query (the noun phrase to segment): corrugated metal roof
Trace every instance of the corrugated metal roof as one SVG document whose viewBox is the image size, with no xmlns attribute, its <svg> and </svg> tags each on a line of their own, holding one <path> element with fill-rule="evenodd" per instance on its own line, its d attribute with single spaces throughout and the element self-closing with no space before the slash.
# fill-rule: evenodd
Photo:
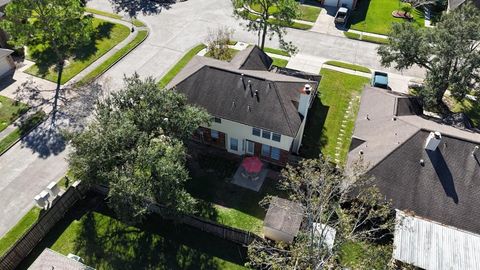
<svg viewBox="0 0 480 270">
<path fill-rule="evenodd" d="M 418 217 L 409 216 L 401 211 L 397 211 L 397 222 L 394 239 L 394 250 L 393 255 L 395 259 L 407 263 L 429 270 L 458 269 L 466 270 L 471 269 L 479 269 L 480 265 L 480 235 L 475 234 L 444 225 Z"/>
</svg>

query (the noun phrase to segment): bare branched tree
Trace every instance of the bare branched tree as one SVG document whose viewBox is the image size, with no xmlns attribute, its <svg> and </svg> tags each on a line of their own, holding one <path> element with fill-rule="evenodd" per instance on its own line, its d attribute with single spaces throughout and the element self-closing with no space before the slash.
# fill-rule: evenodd
<svg viewBox="0 0 480 270">
<path fill-rule="evenodd" d="M 234 31 L 233 29 L 223 26 L 225 27 L 220 27 L 216 29 L 209 29 L 207 37 L 205 42 L 207 46 L 208 55 L 219 60 L 230 60 L 233 54 L 229 47 L 229 44 L 232 38 Z"/>
<path fill-rule="evenodd" d="M 362 242 L 373 243 L 390 235 L 395 225 L 394 214 L 389 202 L 383 198 L 373 183 L 372 178 L 365 175 L 363 166 L 359 164 L 355 165 L 351 173 L 346 173 L 335 167 L 327 161 L 320 159 L 304 160 L 297 167 L 289 166 L 282 172 L 281 188 L 289 192 L 291 200 L 302 204 L 304 213 L 304 219 L 299 233 L 291 244 L 281 243 L 275 243 L 268 241 L 254 241 L 249 247 L 248 251 L 251 267 L 263 269 L 318 269 L 338 267 L 341 248 L 347 242 Z M 390 261 L 391 251 L 388 246 L 384 246 L 384 251 L 376 252 L 381 258 L 377 258 L 386 264 Z M 331 236 L 332 228 L 336 231 L 335 242 L 327 241 Z M 270 198 L 263 199 L 262 204 L 268 204 Z"/>
</svg>

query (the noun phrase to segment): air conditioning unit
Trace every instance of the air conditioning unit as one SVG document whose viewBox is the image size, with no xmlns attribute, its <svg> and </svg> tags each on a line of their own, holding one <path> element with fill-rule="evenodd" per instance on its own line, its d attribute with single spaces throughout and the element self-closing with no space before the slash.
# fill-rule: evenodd
<svg viewBox="0 0 480 270">
<path fill-rule="evenodd" d="M 49 193 L 52 198 L 52 199 L 56 197 L 59 194 L 60 190 L 56 182 L 52 182 L 50 183 L 49 183 L 46 189 L 47 192 Z"/>
<path fill-rule="evenodd" d="M 41 192 L 36 196 L 35 195 L 34 199 L 37 205 L 42 208 L 45 209 L 47 208 L 49 204 L 48 199 L 50 196 L 50 194 L 46 191 L 45 190 Z"/>
</svg>

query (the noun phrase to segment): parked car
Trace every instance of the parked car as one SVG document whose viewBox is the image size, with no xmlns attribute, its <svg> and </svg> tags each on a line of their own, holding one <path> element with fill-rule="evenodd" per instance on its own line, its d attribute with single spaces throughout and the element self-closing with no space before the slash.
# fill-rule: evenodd
<svg viewBox="0 0 480 270">
<path fill-rule="evenodd" d="M 373 74 L 371 81 L 371 84 L 372 86 L 381 88 L 388 89 L 388 74 L 383 72 L 375 71 Z"/>
<path fill-rule="evenodd" d="M 337 12 L 334 19 L 335 23 L 341 24 L 345 24 L 347 21 L 349 14 L 349 9 L 346 7 L 340 7 Z"/>
</svg>

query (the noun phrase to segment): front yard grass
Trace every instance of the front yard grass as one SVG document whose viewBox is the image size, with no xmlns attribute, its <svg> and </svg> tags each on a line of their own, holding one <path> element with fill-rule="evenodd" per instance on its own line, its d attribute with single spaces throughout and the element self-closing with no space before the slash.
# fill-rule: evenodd
<svg viewBox="0 0 480 270">
<path fill-rule="evenodd" d="M 17 119 L 17 118 L 28 110 L 28 106 L 25 104 L 11 99 L 3 96 L 0 96 L 0 131 L 2 131 L 6 128 Z"/>
<path fill-rule="evenodd" d="M 388 39 L 384 38 L 376 37 L 368 35 L 361 35 L 357 33 L 349 32 L 343 32 L 346 37 L 350 39 L 360 40 L 363 41 L 378 44 L 382 45 L 383 44 L 387 44 L 389 43 Z"/>
<path fill-rule="evenodd" d="M 262 189 L 258 192 L 235 185 L 230 182 L 240 163 L 218 157 L 203 155 L 197 160 L 201 169 L 200 172 L 192 172 L 192 178 L 187 184 L 187 191 L 196 198 L 204 202 L 203 208 L 200 214 L 201 216 L 226 225 L 262 235 L 263 220 L 267 211 L 258 204 L 265 196 L 270 195 L 285 197 L 285 193 L 277 189 L 277 181 L 267 178 L 263 184 Z"/>
<path fill-rule="evenodd" d="M 278 67 L 286 67 L 288 63 L 288 60 L 272 57 L 273 61 L 272 65 L 274 65 Z"/>
<path fill-rule="evenodd" d="M 321 9 L 321 8 L 313 6 L 307 5 L 299 5 L 299 17 L 296 19 L 300 20 L 312 22 L 315 22 L 320 13 Z M 250 6 L 252 10 L 256 11 L 257 12 L 262 13 L 263 10 L 259 4 L 255 4 Z M 269 12 L 273 17 L 277 11 L 277 8 L 278 7 L 274 6 L 269 9 Z"/>
<path fill-rule="evenodd" d="M 19 268 L 25 268 L 47 247 L 65 255 L 71 253 L 81 256 L 85 264 L 100 270 L 105 269 L 228 269 L 232 270 L 245 269 L 243 265 L 245 256 L 245 252 L 242 247 L 187 226 L 165 221 L 154 215 L 147 218 L 143 225 L 129 226 L 116 219 L 112 213 L 102 204 L 96 203 L 95 212 L 82 205 L 77 207 L 74 211 L 67 214 L 32 252 L 28 259 Z"/>
<path fill-rule="evenodd" d="M 312 25 L 296 22 L 291 22 L 293 23 L 289 25 L 285 25 L 285 23 L 280 20 L 274 18 L 270 18 L 268 21 L 272 24 L 284 25 L 286 27 L 293 28 L 301 30 L 308 30 L 312 28 L 314 26 Z M 249 20 L 255 21 L 256 20 L 261 17 L 255 14 L 251 13 L 249 15 Z"/>
<path fill-rule="evenodd" d="M 371 73 L 371 70 L 366 67 L 361 66 L 353 64 L 343 62 L 339 61 L 326 61 L 325 64 L 338 67 L 344 68 L 356 71 L 367 73 Z"/>
<path fill-rule="evenodd" d="M 347 154 L 353 132 L 355 122 L 359 104 L 359 98 L 365 84 L 369 82 L 368 78 L 348 74 L 324 68 L 320 72 L 322 76 L 317 97 L 307 117 L 307 124 L 304 137 L 302 143 L 301 154 L 308 158 L 317 158 L 320 153 L 331 160 L 335 159 L 337 143 L 337 139 L 340 135 L 342 120 L 347 119 L 346 125 L 344 129 L 345 134 L 341 143 L 340 158 L 340 163 L 344 162 Z M 347 108 L 351 99 L 354 105 L 349 115 L 345 118 Z"/>
<path fill-rule="evenodd" d="M 141 30 L 136 34 L 135 38 L 126 45 L 113 54 L 112 56 L 103 62 L 98 66 L 79 81 L 78 84 L 81 85 L 85 84 L 91 81 L 99 76 L 106 71 L 113 65 L 120 60 L 125 56 L 132 50 L 138 46 L 142 42 L 143 42 L 148 35 L 148 30 Z"/>
<path fill-rule="evenodd" d="M 27 230 L 37 221 L 41 211 L 41 209 L 37 207 L 33 207 L 21 220 L 0 239 L 0 257 L 4 255 L 8 250 Z"/>
<path fill-rule="evenodd" d="M 239 51 L 235 49 L 231 48 L 228 48 L 229 53 L 230 51 L 230 56 L 229 58 L 224 60 L 225 61 L 226 61 L 230 62 L 235 56 Z M 211 52 L 209 51 L 203 56 L 208 57 L 209 57 L 213 58 Z"/>
<path fill-rule="evenodd" d="M 77 49 L 76 55 L 65 67 L 62 75 L 61 84 L 64 84 L 115 46 L 129 36 L 130 32 L 129 28 L 123 25 L 109 22 L 95 18 L 93 20 L 93 25 L 96 30 L 93 41 L 88 44 Z M 25 71 L 26 73 L 43 78 L 50 81 L 55 82 L 57 81 L 57 73 L 54 68 L 42 67 L 35 65 Z"/>
<path fill-rule="evenodd" d="M 24 136 L 28 134 L 31 130 L 47 118 L 46 114 L 42 111 L 39 111 L 29 117 L 22 125 L 14 130 L 1 140 L 0 141 L 0 155 L 6 151 L 20 139 Z"/>
<path fill-rule="evenodd" d="M 264 52 L 269 53 L 280 55 L 284 56 L 289 57 L 291 56 L 289 52 L 279 49 L 272 48 L 266 47 L 264 47 Z"/>
<path fill-rule="evenodd" d="M 379 34 L 388 35 L 392 23 L 405 21 L 404 19 L 398 18 L 394 18 L 391 13 L 395 10 L 400 10 L 402 5 L 407 5 L 397 0 L 360 0 L 357 4 L 357 8 L 353 11 L 349 20 L 350 28 L 355 30 Z M 420 27 L 424 27 L 425 22 L 423 11 L 415 10 L 411 12 L 413 16 L 412 23 Z"/>
<path fill-rule="evenodd" d="M 201 51 L 207 47 L 203 44 L 199 44 L 186 53 L 169 71 L 165 74 L 159 82 L 159 84 L 163 87 L 165 87 L 188 63 L 191 59 Z"/>
<path fill-rule="evenodd" d="M 457 102 L 452 98 L 448 99 L 452 102 L 453 106 L 451 109 L 454 112 L 462 112 L 466 114 L 471 120 L 473 123 L 474 127 L 480 127 L 480 102 L 476 101 L 466 98 L 461 102 Z"/>
</svg>

